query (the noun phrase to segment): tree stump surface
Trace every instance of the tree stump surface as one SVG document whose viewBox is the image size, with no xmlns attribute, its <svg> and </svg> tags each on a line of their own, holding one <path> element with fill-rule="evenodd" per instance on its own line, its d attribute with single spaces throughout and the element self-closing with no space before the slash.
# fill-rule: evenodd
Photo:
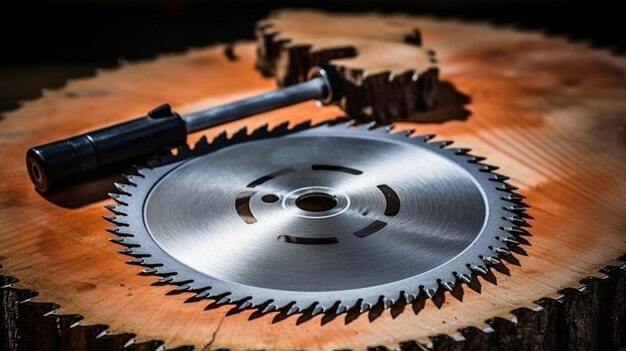
<svg viewBox="0 0 626 351">
<path fill-rule="evenodd" d="M 143 276 L 119 250 L 101 217 L 109 213 L 102 207 L 112 200 L 88 201 L 93 194 L 93 185 L 81 186 L 69 193 L 43 197 L 34 190 L 24 167 L 24 153 L 29 147 L 139 116 L 166 101 L 182 114 L 273 89 L 277 83 L 255 71 L 256 43 L 241 42 L 227 49 L 217 46 L 168 55 L 100 72 L 96 77 L 78 79 L 8 114 L 0 122 L 0 225 L 0 316 L 0 342 L 9 350 L 155 350 L 164 342 L 168 349 L 190 345 L 199 350 L 322 350 L 383 348 L 413 350 L 426 346 L 439 350 L 616 349 L 624 340 L 625 297 L 626 281 L 624 264 L 618 260 L 626 251 L 626 102 L 626 59 L 586 45 L 507 28 L 395 15 L 342 15 L 344 23 L 376 23 L 354 29 L 362 32 L 388 25 L 408 33 L 418 27 L 426 43 L 437 51 L 441 81 L 466 99 L 444 99 L 436 109 L 395 125 L 397 129 L 415 128 L 419 134 L 435 133 L 438 140 L 454 140 L 457 147 L 467 147 L 497 167 L 525 197 L 532 227 L 513 256 L 470 285 L 410 305 L 362 314 L 351 320 L 344 314 L 331 319 L 319 316 L 298 325 L 298 314 L 277 322 L 275 313 L 251 319 L 252 310 L 228 316 L 229 306 L 205 310 L 210 301 L 191 302 L 189 293 L 171 294 L 172 286 L 154 284 L 157 278 Z M 293 125 L 309 119 L 316 123 L 344 115 L 338 107 L 318 107 L 312 101 L 250 118 L 190 136 L 190 144 L 204 134 L 210 139 L 225 129 L 232 133 L 244 126 L 255 128 L 267 122 L 273 127 L 287 120 Z M 415 124 L 412 120 L 423 120 L 425 114 L 438 122 Z M 462 118 L 449 116 L 466 110 Z"/>
</svg>

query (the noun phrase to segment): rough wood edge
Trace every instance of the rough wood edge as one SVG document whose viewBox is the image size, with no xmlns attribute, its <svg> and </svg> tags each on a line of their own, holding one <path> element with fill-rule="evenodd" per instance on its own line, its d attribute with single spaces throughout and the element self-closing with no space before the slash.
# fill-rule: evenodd
<svg viewBox="0 0 626 351">
<path fill-rule="evenodd" d="M 578 288 L 567 288 L 559 292 L 563 296 L 557 299 L 546 298 L 536 301 L 537 309 L 520 308 L 511 312 L 516 317 L 513 321 L 497 317 L 486 321 L 489 328 L 468 327 L 460 330 L 458 336 L 434 335 L 429 344 L 421 344 L 416 341 L 405 341 L 397 347 L 402 351 L 414 351 L 428 349 L 438 351 L 503 350 L 528 350 L 532 349 L 551 350 L 569 349 L 574 350 L 616 350 L 626 344 L 626 263 L 617 266 L 608 266 L 599 271 L 605 275 L 599 278 L 586 278 L 581 280 L 582 286 Z M 0 339 L 4 350 L 36 350 L 159 351 L 164 349 L 163 341 L 153 340 L 137 343 L 134 339 L 135 335 L 129 333 L 108 335 L 106 325 L 81 325 L 79 315 L 58 315 L 54 312 L 59 306 L 52 303 L 32 301 L 38 296 L 35 291 L 13 287 L 19 280 L 8 276 L 0 276 L 0 313 L 2 320 Z M 182 346 L 171 350 L 181 351 L 192 350 L 190 346 Z M 372 345 L 368 349 L 388 351 L 383 347 Z M 626 262 L 626 254 L 618 259 Z"/>
<path fill-rule="evenodd" d="M 436 106 L 436 87 L 439 80 L 439 71 L 436 65 L 435 51 L 427 50 L 432 64 L 425 72 L 412 69 L 401 72 L 384 71 L 373 74 L 362 69 L 355 69 L 343 66 L 339 63 L 331 63 L 336 59 L 353 57 L 357 55 L 356 47 L 341 47 L 325 48 L 313 51 L 311 43 L 295 42 L 285 37 L 286 33 L 280 33 L 271 23 L 271 17 L 260 22 L 255 31 L 257 42 L 257 56 L 256 67 L 263 75 L 275 77 L 280 86 L 292 85 L 306 80 L 308 72 L 312 67 L 329 64 L 337 68 L 344 80 L 345 97 L 341 100 L 340 105 L 349 115 L 363 121 L 375 121 L 386 123 L 414 117 L 416 112 L 428 110 Z M 420 30 L 416 28 L 406 34 L 405 44 L 422 47 Z"/>
</svg>

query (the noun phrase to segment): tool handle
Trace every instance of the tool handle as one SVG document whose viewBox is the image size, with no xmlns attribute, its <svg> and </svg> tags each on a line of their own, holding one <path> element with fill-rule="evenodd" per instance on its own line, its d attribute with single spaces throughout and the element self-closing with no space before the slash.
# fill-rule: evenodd
<svg viewBox="0 0 626 351">
<path fill-rule="evenodd" d="M 26 155 L 27 169 L 31 180 L 39 192 L 45 192 L 66 180 L 90 173 L 95 173 L 107 166 L 151 154 L 171 149 L 185 144 L 187 135 L 185 121 L 177 114 L 172 112 L 169 104 L 164 104 L 149 112 L 147 116 L 109 127 L 89 132 L 85 134 L 39 146 L 29 149 Z"/>
</svg>

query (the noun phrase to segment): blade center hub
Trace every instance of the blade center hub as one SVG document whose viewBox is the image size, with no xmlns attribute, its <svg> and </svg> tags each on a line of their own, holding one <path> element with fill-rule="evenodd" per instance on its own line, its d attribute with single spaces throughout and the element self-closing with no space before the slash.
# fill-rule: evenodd
<svg viewBox="0 0 626 351">
<path fill-rule="evenodd" d="M 313 212 L 321 212 L 330 210 L 336 207 L 338 203 L 336 198 L 333 196 L 325 193 L 319 192 L 313 192 L 304 194 L 298 197 L 295 202 L 296 206 L 303 210 Z"/>
<path fill-rule="evenodd" d="M 283 208 L 290 211 L 298 216 L 308 218 L 326 218 L 338 215 L 345 211 L 350 205 L 350 199 L 346 196 L 329 187 L 317 186 L 301 187 L 293 191 L 285 196 L 282 203 Z"/>
</svg>

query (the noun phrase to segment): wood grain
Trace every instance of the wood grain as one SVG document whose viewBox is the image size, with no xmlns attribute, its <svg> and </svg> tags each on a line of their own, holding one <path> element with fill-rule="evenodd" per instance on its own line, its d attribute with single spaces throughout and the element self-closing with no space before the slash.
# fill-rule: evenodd
<svg viewBox="0 0 626 351">
<path fill-rule="evenodd" d="M 626 251 L 626 121 L 626 59 L 556 38 L 483 25 L 400 16 L 380 17 L 387 23 L 410 30 L 419 26 L 425 41 L 438 51 L 442 79 L 470 98 L 468 119 L 428 124 L 398 123 L 396 128 L 416 128 L 419 133 L 436 133 L 438 138 L 454 140 L 457 147 L 469 147 L 499 168 L 526 198 L 532 220 L 527 243 L 503 268 L 477 280 L 479 285 L 463 286 L 461 298 L 445 292 L 436 303 L 427 299 L 422 306 L 406 306 L 347 320 L 345 315 L 322 322 L 321 315 L 298 325 L 296 316 L 274 323 L 275 314 L 250 320 L 250 311 L 227 316 L 228 307 L 205 310 L 207 302 L 188 302 L 190 294 L 168 294 L 172 287 L 152 285 L 156 278 L 139 275 L 140 268 L 124 263 L 128 258 L 115 252 L 121 247 L 107 241 L 114 236 L 105 231 L 103 201 L 65 207 L 40 197 L 29 182 L 22 157 L 28 147 L 134 117 L 167 100 L 181 114 L 274 88 L 275 82 L 255 72 L 255 44 L 242 42 L 231 48 L 230 60 L 220 45 L 103 71 L 97 77 L 78 80 L 8 114 L 0 123 L 0 263 L 6 286 L 10 275 L 20 281 L 2 290 L 3 342 L 18 349 L 117 350 L 135 335 L 135 350 L 152 350 L 163 340 L 168 348 L 190 345 L 203 349 L 311 350 L 384 348 L 414 350 L 426 344 L 440 350 L 561 348 L 584 349 L 613 349 L 624 340 L 624 265 L 616 259 Z M 264 123 L 299 122 L 311 118 L 317 123 L 343 114 L 335 107 L 320 108 L 309 102 L 227 125 L 230 133 L 244 126 L 254 128 Z M 54 309 L 45 319 L 49 325 L 38 347 L 30 328 L 44 312 Z M 88 186 L 71 195 L 79 199 L 90 194 Z M 210 139 L 223 129 L 217 127 L 205 133 Z M 122 334 L 122 338 L 102 336 L 108 325 L 108 334 Z M 35 298 L 24 288 L 39 292 Z M 78 327 L 76 314 L 84 317 Z M 42 306 L 38 301 L 59 304 Z"/>
</svg>

